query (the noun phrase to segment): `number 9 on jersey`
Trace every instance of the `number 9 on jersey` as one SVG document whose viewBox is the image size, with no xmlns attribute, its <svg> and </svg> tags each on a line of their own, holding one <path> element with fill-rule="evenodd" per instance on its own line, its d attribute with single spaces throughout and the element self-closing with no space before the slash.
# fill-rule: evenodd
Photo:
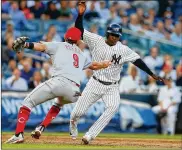
<svg viewBox="0 0 182 150">
<path fill-rule="evenodd" d="M 73 64 L 75 68 L 78 68 L 79 66 L 79 58 L 77 54 L 73 54 L 73 58 L 74 60 Z"/>
</svg>

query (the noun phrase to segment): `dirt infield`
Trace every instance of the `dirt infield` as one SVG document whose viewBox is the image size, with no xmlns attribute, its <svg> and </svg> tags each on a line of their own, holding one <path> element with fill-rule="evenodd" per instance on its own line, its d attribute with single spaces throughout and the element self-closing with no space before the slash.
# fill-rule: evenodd
<svg viewBox="0 0 182 150">
<path fill-rule="evenodd" d="M 109 138 L 101 137 L 97 137 L 95 140 L 90 143 L 90 145 L 101 146 L 122 146 L 120 147 L 128 146 L 146 148 L 162 148 L 175 149 L 179 148 L 180 150 L 182 147 L 182 143 L 180 139 L 179 140 L 167 139 L 153 139 L 127 138 L 115 138 L 107 137 Z M 40 139 L 39 140 L 33 139 L 29 136 L 26 135 L 25 138 L 25 144 L 49 144 L 74 145 L 81 145 L 81 140 L 80 136 L 77 140 L 73 140 L 68 136 L 63 136 L 53 135 L 55 136 L 49 135 L 42 135 Z M 4 134 L 2 134 L 2 142 L 3 142 L 12 136 Z"/>
</svg>

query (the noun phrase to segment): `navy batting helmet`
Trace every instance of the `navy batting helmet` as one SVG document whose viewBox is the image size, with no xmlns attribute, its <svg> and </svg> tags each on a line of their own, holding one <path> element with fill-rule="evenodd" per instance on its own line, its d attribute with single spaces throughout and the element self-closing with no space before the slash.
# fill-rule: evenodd
<svg viewBox="0 0 182 150">
<path fill-rule="evenodd" d="M 109 33 L 114 34 L 120 36 L 122 35 L 122 27 L 118 24 L 113 23 L 115 24 L 110 24 L 107 28 L 107 36 Z"/>
</svg>

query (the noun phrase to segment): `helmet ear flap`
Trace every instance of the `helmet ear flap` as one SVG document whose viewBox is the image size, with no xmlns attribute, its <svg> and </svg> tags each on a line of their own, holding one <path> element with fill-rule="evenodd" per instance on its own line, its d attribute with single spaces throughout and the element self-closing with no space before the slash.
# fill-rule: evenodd
<svg viewBox="0 0 182 150">
<path fill-rule="evenodd" d="M 119 31 L 122 35 L 122 28 L 120 28 Z"/>
<path fill-rule="evenodd" d="M 113 29 L 109 26 L 108 25 L 107 30 L 111 30 Z"/>
</svg>

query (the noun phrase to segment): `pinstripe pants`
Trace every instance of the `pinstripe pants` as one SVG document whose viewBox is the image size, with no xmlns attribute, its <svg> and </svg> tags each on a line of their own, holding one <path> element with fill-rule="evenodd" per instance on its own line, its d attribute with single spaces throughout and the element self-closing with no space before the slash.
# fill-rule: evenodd
<svg viewBox="0 0 182 150">
<path fill-rule="evenodd" d="M 93 139 L 98 135 L 109 122 L 118 109 L 120 102 L 119 88 L 118 84 L 112 85 L 104 85 L 97 81 L 92 78 L 91 78 L 87 84 L 82 94 L 82 96 L 80 96 L 71 114 L 71 118 L 70 119 L 75 121 L 77 122 L 80 117 L 85 114 L 85 113 L 91 105 L 97 101 L 97 100 L 102 99 L 102 100 L 105 104 L 105 110 L 104 112 L 99 118 L 90 128 L 86 135 L 90 135 L 92 138 Z"/>
</svg>

